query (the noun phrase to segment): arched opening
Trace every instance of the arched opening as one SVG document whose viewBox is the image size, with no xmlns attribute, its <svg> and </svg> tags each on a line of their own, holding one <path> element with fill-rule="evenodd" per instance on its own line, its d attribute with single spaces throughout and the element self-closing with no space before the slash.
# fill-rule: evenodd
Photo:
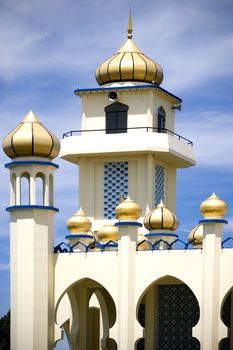
<svg viewBox="0 0 233 350">
<path fill-rule="evenodd" d="M 103 286 L 97 282 L 89 278 L 85 278 L 69 287 L 69 289 L 65 291 L 66 299 L 62 297 L 58 303 L 56 310 L 56 321 L 58 326 L 64 328 L 71 349 L 78 347 L 83 350 L 96 350 L 103 349 L 116 350 L 117 346 L 115 340 L 109 337 L 109 331 L 116 321 L 116 309 L 115 304 L 111 296 Z"/>
<path fill-rule="evenodd" d="M 227 328 L 227 337 L 221 340 L 219 344 L 219 350 L 229 350 L 233 348 L 233 287 L 227 294 L 222 304 L 221 311 L 221 318 L 223 322 Z"/>
<path fill-rule="evenodd" d="M 20 178 L 20 201 L 19 201 L 21 205 L 29 205 L 30 203 L 30 177 L 29 173 L 26 173 L 26 172 L 22 174 Z"/>
<path fill-rule="evenodd" d="M 10 205 L 16 205 L 16 175 L 14 173 L 11 175 L 10 186 Z"/>
<path fill-rule="evenodd" d="M 50 174 L 49 179 L 49 205 L 52 206 L 54 205 L 54 182 L 53 175 Z"/>
<path fill-rule="evenodd" d="M 45 202 L 45 181 L 44 174 L 42 173 L 37 173 L 36 176 L 35 180 L 36 192 L 36 203 L 37 205 L 41 205 L 43 206 Z"/>
<path fill-rule="evenodd" d="M 166 118 L 166 114 L 164 109 L 161 105 L 158 109 L 158 132 L 160 133 L 164 133 L 165 131 Z"/>
<path fill-rule="evenodd" d="M 126 133 L 127 131 L 127 121 L 128 111 L 129 107 L 127 105 L 117 102 L 116 102 L 106 107 L 105 106 L 106 120 L 106 134 L 119 133 Z"/>
<path fill-rule="evenodd" d="M 200 315 L 199 305 L 197 300 L 191 289 L 183 282 L 171 276 L 167 276 L 152 284 L 143 294 L 138 302 L 137 311 L 137 320 L 144 329 L 144 338 L 139 339 L 135 345 L 136 350 L 152 349 L 154 350 L 175 349 L 173 350 L 184 349 L 200 350 L 200 344 L 198 340 L 192 336 L 192 329 L 198 322 Z"/>
</svg>

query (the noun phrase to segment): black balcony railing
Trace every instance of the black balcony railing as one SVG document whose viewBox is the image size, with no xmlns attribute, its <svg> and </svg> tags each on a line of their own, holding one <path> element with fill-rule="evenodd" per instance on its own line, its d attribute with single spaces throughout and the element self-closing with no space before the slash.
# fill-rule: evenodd
<svg viewBox="0 0 233 350">
<path fill-rule="evenodd" d="M 125 129 L 126 128 L 119 129 L 121 128 L 115 129 L 109 129 L 107 130 L 107 134 L 124 133 L 126 133 L 128 129 L 129 130 L 137 130 L 139 129 L 147 131 L 145 132 L 165 133 L 175 137 L 178 139 L 183 141 L 187 143 L 188 145 L 193 146 L 193 142 L 182 136 L 170 130 L 165 128 L 163 129 L 161 129 L 153 127 L 132 127 Z M 90 132 L 106 132 L 106 129 L 95 129 L 91 130 L 72 130 L 67 132 L 63 134 L 63 138 Z"/>
</svg>

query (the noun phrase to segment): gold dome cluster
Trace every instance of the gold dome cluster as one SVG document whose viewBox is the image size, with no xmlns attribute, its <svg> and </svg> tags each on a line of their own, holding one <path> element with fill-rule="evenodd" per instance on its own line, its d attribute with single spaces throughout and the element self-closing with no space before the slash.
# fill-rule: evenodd
<svg viewBox="0 0 233 350">
<path fill-rule="evenodd" d="M 136 45 L 132 39 L 132 19 L 130 13 L 129 17 L 128 28 L 128 39 L 126 42 L 112 57 L 100 64 L 96 70 L 96 79 L 99 85 L 113 82 L 132 81 L 136 81 L 152 83 L 159 85 L 162 83 L 163 77 L 163 72 L 161 66 L 157 63 L 151 59 L 146 56 Z"/>
<path fill-rule="evenodd" d="M 170 211 L 170 210 L 166 208 L 162 201 L 161 201 L 159 205 L 148 213 L 145 217 L 144 220 L 144 225 L 149 231 L 156 230 L 167 230 L 172 231 L 176 230 L 179 224 L 179 222 L 175 214 Z"/>
<path fill-rule="evenodd" d="M 116 212 L 116 217 L 120 220 L 137 220 L 141 215 L 141 211 L 142 213 L 140 206 L 135 202 L 128 196 L 126 200 L 124 200 L 117 206 L 115 210 Z"/>
<path fill-rule="evenodd" d="M 200 210 L 204 218 L 221 218 L 226 214 L 227 210 L 227 204 L 222 200 L 214 193 L 204 201 L 202 202 L 200 206 Z"/>
<path fill-rule="evenodd" d="M 50 158 L 51 159 L 55 158 L 58 154 L 60 149 L 60 143 L 57 137 L 45 128 L 40 122 L 34 113 L 30 111 L 18 126 L 5 137 L 3 143 L 3 147 L 4 151 L 8 157 L 12 158 L 33 156 Z"/>
<path fill-rule="evenodd" d="M 67 227 L 69 231 L 73 234 L 80 233 L 86 233 L 90 231 L 92 225 L 90 219 L 87 217 L 85 215 L 82 209 L 80 208 L 78 212 L 68 219 L 67 223 Z"/>
</svg>

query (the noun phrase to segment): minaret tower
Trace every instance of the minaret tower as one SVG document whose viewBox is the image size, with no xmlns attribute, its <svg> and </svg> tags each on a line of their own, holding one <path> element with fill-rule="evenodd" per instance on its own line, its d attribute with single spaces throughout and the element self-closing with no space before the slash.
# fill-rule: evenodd
<svg viewBox="0 0 233 350">
<path fill-rule="evenodd" d="M 11 350 L 45 350 L 53 348 L 53 307 L 53 248 L 54 226 L 54 213 L 59 210 L 54 207 L 53 194 L 54 170 L 59 167 L 51 161 L 57 156 L 60 148 L 59 140 L 41 124 L 33 112 L 30 112 L 16 128 L 6 136 L 3 142 L 3 148 L 5 152 L 13 161 L 5 165 L 10 171 L 10 205 L 7 209 L 10 213 L 11 259 Z"/>
<path fill-rule="evenodd" d="M 96 71 L 96 78 L 99 88 L 77 89 L 74 93 L 82 98 L 82 109 L 81 130 L 72 131 L 65 133 L 61 145 L 61 158 L 79 165 L 79 175 L 80 205 L 86 214 L 93 219 L 93 230 L 100 228 L 105 220 L 115 219 L 115 208 L 120 200 L 120 192 L 125 199 L 128 195 L 141 205 L 143 217 L 147 210 L 155 207 L 162 199 L 167 208 L 175 212 L 176 194 L 176 168 L 185 168 L 195 164 L 195 157 L 192 142 L 175 133 L 175 110 L 180 108 L 182 100 L 159 86 L 163 80 L 163 72 L 160 65 L 148 57 L 137 47 L 132 38 L 132 21 L 130 13 L 128 28 L 127 41 L 113 56 L 99 65 Z"/>
</svg>

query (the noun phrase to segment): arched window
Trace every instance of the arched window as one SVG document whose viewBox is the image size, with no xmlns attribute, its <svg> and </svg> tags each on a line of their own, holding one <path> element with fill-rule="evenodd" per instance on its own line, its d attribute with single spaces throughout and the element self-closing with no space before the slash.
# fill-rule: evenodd
<svg viewBox="0 0 233 350">
<path fill-rule="evenodd" d="M 11 205 L 15 205 L 16 203 L 16 175 L 13 173 L 11 177 L 10 186 L 10 203 Z"/>
<path fill-rule="evenodd" d="M 106 132 L 107 134 L 118 133 L 126 133 L 127 131 L 127 119 L 128 111 L 129 107 L 127 105 L 117 102 L 114 103 L 105 107 L 106 119 Z"/>
<path fill-rule="evenodd" d="M 39 205 L 44 205 L 45 199 L 44 201 L 45 191 L 44 175 L 41 173 L 37 173 L 36 176 L 36 182 L 35 180 L 36 186 L 36 204 Z"/>
<path fill-rule="evenodd" d="M 160 133 L 164 133 L 165 131 L 165 122 L 166 120 L 165 115 L 165 111 L 163 107 L 161 105 L 158 109 L 158 132 Z"/>
<path fill-rule="evenodd" d="M 21 175 L 20 182 L 20 204 L 23 205 L 29 205 L 30 203 L 30 175 L 28 173 L 24 173 Z"/>
<path fill-rule="evenodd" d="M 51 174 L 49 177 L 49 205 L 52 206 L 54 205 L 54 184 L 53 177 Z"/>
</svg>

